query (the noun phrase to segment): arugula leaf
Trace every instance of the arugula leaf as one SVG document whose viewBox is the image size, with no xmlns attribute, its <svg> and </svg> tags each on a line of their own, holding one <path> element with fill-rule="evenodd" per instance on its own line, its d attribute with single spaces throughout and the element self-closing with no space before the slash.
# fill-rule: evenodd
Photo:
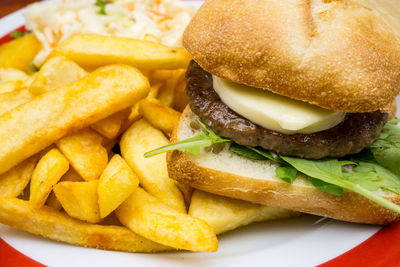
<svg viewBox="0 0 400 267">
<path fill-rule="evenodd" d="M 247 148 L 252 150 L 257 153 L 265 157 L 265 159 L 268 159 L 277 162 L 282 163 L 283 161 L 281 160 L 279 155 L 271 151 L 266 150 L 261 148 L 256 148 L 248 146 L 247 147 Z"/>
<path fill-rule="evenodd" d="M 386 123 L 380 135 L 374 143 L 370 147 L 376 161 L 381 165 L 398 175 L 400 175 L 400 127 L 396 124 L 400 123 L 400 119 L 392 120 Z"/>
<path fill-rule="evenodd" d="M 10 36 L 13 37 L 15 39 L 17 39 L 24 36 L 25 34 L 18 30 L 16 30 L 12 32 L 11 31 Z"/>
<path fill-rule="evenodd" d="M 94 5 L 100 8 L 98 12 L 97 13 L 101 15 L 107 15 L 106 11 L 105 7 L 106 9 L 107 1 L 105 0 L 97 0 Z"/>
<path fill-rule="evenodd" d="M 375 191 L 381 188 L 391 191 L 395 193 L 400 194 L 400 176 L 393 173 L 387 169 L 383 167 L 378 164 L 370 162 L 364 162 L 360 161 L 357 166 L 353 168 L 353 173 L 344 173 L 344 177 L 348 180 L 352 182 L 360 185 L 368 190 Z"/>
<path fill-rule="evenodd" d="M 244 157 L 255 160 L 266 160 L 267 158 L 260 154 L 254 151 L 248 147 L 246 146 L 238 145 L 237 143 L 233 142 L 232 142 L 229 148 L 230 151 Z"/>
<path fill-rule="evenodd" d="M 194 137 L 177 142 L 161 147 L 145 153 L 144 155 L 146 158 L 160 154 L 168 151 L 181 149 L 192 153 L 199 156 L 201 148 L 210 146 L 214 144 L 227 142 L 231 142 L 231 140 L 222 138 L 217 135 L 204 124 L 199 120 L 198 120 L 203 129 L 200 133 L 195 136 Z"/>
<path fill-rule="evenodd" d="M 297 171 L 294 167 L 290 166 L 285 166 L 281 167 L 277 167 L 275 171 L 277 176 L 284 181 L 290 184 L 292 184 L 296 178 L 297 176 Z"/>
<path fill-rule="evenodd" d="M 398 213 L 400 213 L 400 206 L 399 206 L 388 200 L 379 196 L 360 185 L 349 180 L 349 178 L 344 175 L 342 171 L 342 164 L 337 160 L 308 160 L 304 159 L 282 156 L 280 157 L 299 171 L 311 177 L 312 178 L 321 180 L 326 183 L 335 185 L 348 190 L 358 193 L 363 196 L 381 205 Z"/>
<path fill-rule="evenodd" d="M 343 188 L 339 186 L 329 183 L 327 183 L 319 179 L 313 178 L 311 176 L 311 182 L 313 186 L 320 190 L 334 195 L 341 196 L 343 192 Z"/>
</svg>

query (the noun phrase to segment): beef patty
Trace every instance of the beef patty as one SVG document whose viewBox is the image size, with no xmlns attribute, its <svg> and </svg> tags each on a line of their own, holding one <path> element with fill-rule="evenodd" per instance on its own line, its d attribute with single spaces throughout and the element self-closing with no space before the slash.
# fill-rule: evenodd
<svg viewBox="0 0 400 267">
<path fill-rule="evenodd" d="M 220 136 L 231 139 L 241 145 L 246 145 L 254 147 L 260 146 L 265 149 L 277 152 L 282 155 L 288 155 L 311 159 L 319 159 L 329 157 L 339 158 L 346 155 L 358 153 L 365 148 L 369 147 L 379 135 L 383 126 L 388 118 L 388 114 L 379 111 L 367 113 L 347 113 L 343 122 L 330 129 L 310 134 L 292 134 L 288 135 L 264 128 L 253 123 L 240 115 L 236 113 L 223 103 L 213 87 L 213 80 L 212 75 L 201 68 L 196 62 L 192 61 L 186 74 L 187 83 L 186 92 L 188 96 L 191 110 L 209 127 Z"/>
</svg>

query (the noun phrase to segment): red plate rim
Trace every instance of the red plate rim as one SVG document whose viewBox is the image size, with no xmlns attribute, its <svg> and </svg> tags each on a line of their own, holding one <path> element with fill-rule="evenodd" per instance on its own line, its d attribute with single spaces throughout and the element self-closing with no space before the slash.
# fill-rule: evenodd
<svg viewBox="0 0 400 267">
<path fill-rule="evenodd" d="M 323 264 L 319 265 L 319 267 L 335 267 L 358 266 L 400 266 L 400 222 L 396 222 L 388 226 L 384 227 L 369 238 L 357 246 L 341 255 Z M 28 257 L 12 247 L 0 238 L 0 264 L 4 266 L 13 267 L 25 266 L 30 267 L 43 267 L 44 265 Z M 12 40 L 13 38 L 8 34 L 0 38 L 0 45 Z M 15 30 L 17 30 L 24 33 L 26 30 L 25 26 L 21 26 Z"/>
</svg>

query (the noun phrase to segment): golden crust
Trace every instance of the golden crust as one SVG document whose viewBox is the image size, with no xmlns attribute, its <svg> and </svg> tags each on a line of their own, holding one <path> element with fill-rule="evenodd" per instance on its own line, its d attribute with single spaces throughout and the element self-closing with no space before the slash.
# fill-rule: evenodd
<svg viewBox="0 0 400 267">
<path fill-rule="evenodd" d="M 390 8 L 400 4 L 399 0 L 371 1 L 367 0 L 357 1 L 287 0 L 283 1 L 265 0 L 250 1 L 246 0 L 208 0 L 203 5 L 185 31 L 183 38 L 183 44 L 197 62 L 208 72 L 235 82 L 266 89 L 276 93 L 311 103 L 328 109 L 346 112 L 368 112 L 378 110 L 387 110 L 400 88 L 400 20 L 391 18 L 400 16 L 400 8 Z"/>
<path fill-rule="evenodd" d="M 275 207 L 279 207 L 296 211 L 323 216 L 345 221 L 372 224 L 387 224 L 396 220 L 400 219 L 400 215 L 383 207 L 356 193 L 346 191 L 341 196 L 337 196 L 323 192 L 311 186 L 306 186 L 292 185 L 282 182 L 270 180 L 255 179 L 204 167 L 197 164 L 185 153 L 180 151 L 173 151 L 167 153 L 167 166 L 170 177 L 181 183 L 201 190 L 220 195 Z M 176 127 L 171 137 L 171 142 L 178 141 L 178 132 L 185 130 L 183 120 L 187 115 L 190 110 L 188 106 L 183 113 L 180 122 Z M 386 198 L 397 204 L 400 204 L 400 196 Z"/>
</svg>

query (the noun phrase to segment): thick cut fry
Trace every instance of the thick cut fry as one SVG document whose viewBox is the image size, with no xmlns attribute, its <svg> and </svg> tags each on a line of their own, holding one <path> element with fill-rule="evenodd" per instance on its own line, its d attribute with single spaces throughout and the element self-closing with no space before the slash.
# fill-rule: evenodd
<svg viewBox="0 0 400 267">
<path fill-rule="evenodd" d="M 188 104 L 189 103 L 188 98 L 185 92 L 186 87 L 186 83 L 184 79 L 184 76 L 182 76 L 182 78 L 178 82 L 175 88 L 174 95 L 174 99 L 173 108 L 178 111 L 180 112 L 184 112 L 183 111 Z"/>
<path fill-rule="evenodd" d="M 38 208 L 42 207 L 46 201 L 53 187 L 68 170 L 69 168 L 69 163 L 68 161 L 57 148 L 52 149 L 41 158 L 33 172 L 30 187 L 30 198 L 29 200 L 33 207 Z"/>
<path fill-rule="evenodd" d="M 108 154 L 106 149 L 102 145 L 103 138 L 91 129 L 85 129 L 73 134 L 65 137 L 56 142 L 57 146 L 67 158 L 73 167 L 84 180 L 90 181 L 98 178 L 106 167 L 108 160 Z"/>
<path fill-rule="evenodd" d="M 38 158 L 37 156 L 33 156 L 26 160 L 0 176 L 0 197 L 16 197 L 22 194 L 25 188 L 28 184 L 32 176 L 33 171 L 37 162 Z"/>
<path fill-rule="evenodd" d="M 43 94 L 56 88 L 76 81 L 86 76 L 88 73 L 74 62 L 62 56 L 58 56 L 50 59 L 40 69 L 31 85 L 30 90 L 32 94 L 37 95 Z"/>
<path fill-rule="evenodd" d="M 137 176 L 123 159 L 118 155 L 114 155 L 108 164 L 106 168 L 102 174 L 99 180 L 98 189 L 98 200 L 100 211 L 101 219 L 107 216 L 119 206 L 122 202 L 126 200 L 133 191 L 138 187 L 139 181 Z"/>
<path fill-rule="evenodd" d="M 214 228 L 216 234 L 220 234 L 254 222 L 264 221 L 288 218 L 300 215 L 300 213 L 280 208 L 264 206 L 243 201 L 215 195 L 201 191 L 195 190 L 193 194 L 189 210 L 189 214 L 205 221 Z"/>
<path fill-rule="evenodd" d="M 130 106 L 146 96 L 149 90 L 148 80 L 137 69 L 124 65 L 111 65 L 99 69 L 88 76 L 74 83 L 70 84 L 36 97 L 32 101 L 19 106 L 0 118 L 0 174 L 5 172 L 24 160 L 45 148 L 61 138 L 76 130 L 81 129 Z"/>
<path fill-rule="evenodd" d="M 155 127 L 161 130 L 170 136 L 175 126 L 178 122 L 180 117 L 180 113 L 169 107 L 160 103 L 156 100 L 142 99 L 139 104 L 139 111 L 145 119 Z"/>
<path fill-rule="evenodd" d="M 29 77 L 26 73 L 20 70 L 12 68 L 0 68 L 0 82 L 17 81 L 24 81 L 28 79 Z"/>
<path fill-rule="evenodd" d="M 167 168 L 165 155 L 160 155 L 149 158 L 144 158 L 144 153 L 158 147 L 168 144 L 167 138 L 163 135 L 161 131 L 157 130 L 144 120 L 140 120 L 133 124 L 124 134 L 121 139 L 120 145 L 121 153 L 123 157 L 138 176 L 141 185 L 150 193 L 171 207 L 181 212 L 186 213 L 186 209 L 182 195 L 180 191 L 175 184 L 173 180 L 169 178 Z"/>
<path fill-rule="evenodd" d="M 120 131 L 123 132 L 124 132 L 135 122 L 141 119 L 142 117 L 142 116 L 139 111 L 139 102 L 138 102 L 131 108 L 130 113 L 127 120 L 122 126 Z"/>
<path fill-rule="evenodd" d="M 174 98 L 177 85 L 182 76 L 184 75 L 185 71 L 184 69 L 178 69 L 180 70 L 175 70 L 171 71 L 171 76 L 166 80 L 164 84 L 160 89 L 157 97 L 160 102 L 161 103 L 168 106 L 173 106 L 174 104 Z"/>
<path fill-rule="evenodd" d="M 133 231 L 145 237 L 158 243 L 176 248 L 194 251 L 213 252 L 217 250 L 218 246 L 218 242 L 215 234 L 213 230 L 208 224 L 201 220 L 174 210 L 146 192 L 141 188 L 137 188 L 133 194 L 116 210 L 116 214 L 121 223 Z"/>
<path fill-rule="evenodd" d="M 171 248 L 158 244 L 140 236 L 129 230 L 124 227 L 116 226 L 108 226 L 91 224 L 73 219 L 63 213 L 58 212 L 51 208 L 45 206 L 38 210 L 32 208 L 27 201 L 14 198 L 0 198 L 0 223 L 6 224 L 10 226 L 38 235 L 58 241 L 65 242 L 70 244 L 108 250 L 115 250 L 131 252 L 157 252 L 171 250 Z"/>
<path fill-rule="evenodd" d="M 27 88 L 20 88 L 22 89 L 18 89 L 11 92 L 0 94 L 0 116 L 13 109 L 32 100 L 33 96 Z"/>
<path fill-rule="evenodd" d="M 162 85 L 162 83 L 158 83 L 153 85 L 152 85 L 150 89 L 150 91 L 147 97 L 147 99 L 156 99 L 158 95 L 159 90 Z"/>
<path fill-rule="evenodd" d="M 63 42 L 53 51 L 53 55 L 64 55 L 80 65 L 88 69 L 115 63 L 123 63 L 132 65 L 140 69 L 171 69 L 186 68 L 190 60 L 190 56 L 183 48 L 171 47 L 166 46 L 147 41 L 119 37 L 98 35 L 73 35 Z"/>
<path fill-rule="evenodd" d="M 58 200 L 53 190 L 49 195 L 45 204 L 47 206 L 51 207 L 56 210 L 61 210 L 62 206 L 60 202 Z"/>
<path fill-rule="evenodd" d="M 22 81 L 10 81 L 6 82 L 0 83 L 0 94 L 8 93 L 16 90 L 20 88 L 23 83 Z"/>
<path fill-rule="evenodd" d="M 0 67 L 9 68 L 14 68 L 25 71 L 31 71 L 31 63 L 34 58 L 41 48 L 41 44 L 39 40 L 33 34 L 29 34 L 22 37 L 9 42 L 5 44 L 0 47 Z"/>
<path fill-rule="evenodd" d="M 71 217 L 93 223 L 98 223 L 101 219 L 98 204 L 98 196 L 97 192 L 98 180 L 87 182 L 61 182 L 54 186 L 54 193 L 64 209 Z"/>
<path fill-rule="evenodd" d="M 187 208 L 189 208 L 191 202 L 192 196 L 194 189 L 190 186 L 186 184 L 175 181 L 176 186 L 178 187 L 182 194 Z"/>
<path fill-rule="evenodd" d="M 115 138 L 119 135 L 122 125 L 127 121 L 129 116 L 131 112 L 131 109 L 126 109 L 122 111 L 121 111 L 110 116 L 98 122 L 95 123 L 90 127 L 106 138 L 111 139 Z"/>
</svg>

